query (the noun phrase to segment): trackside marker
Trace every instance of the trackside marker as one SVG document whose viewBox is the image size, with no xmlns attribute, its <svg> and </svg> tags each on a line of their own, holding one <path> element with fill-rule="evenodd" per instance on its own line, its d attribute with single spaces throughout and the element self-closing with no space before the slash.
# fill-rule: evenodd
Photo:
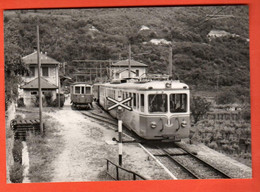
<svg viewBox="0 0 260 192">
<path fill-rule="evenodd" d="M 115 104 L 109 107 L 108 106 L 108 110 L 113 110 L 111 109 L 117 108 L 118 126 L 118 137 L 119 143 L 118 141 L 119 152 L 118 150 L 119 158 L 119 165 L 122 166 L 122 151 L 123 153 L 122 146 L 122 122 L 123 124 L 121 117 L 122 119 L 122 110 L 123 108 L 128 110 L 131 111 L 132 111 L 132 109 L 131 107 L 124 104 L 125 103 L 131 100 L 132 98 L 130 97 L 123 100 L 121 96 L 118 96 L 118 100 L 116 100 L 110 97 L 106 97 L 108 101 L 110 101 L 114 103 Z"/>
</svg>

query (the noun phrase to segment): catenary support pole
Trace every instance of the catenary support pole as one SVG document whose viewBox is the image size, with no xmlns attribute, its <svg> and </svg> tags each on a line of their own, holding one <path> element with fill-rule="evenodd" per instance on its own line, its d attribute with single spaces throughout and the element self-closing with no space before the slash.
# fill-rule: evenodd
<svg viewBox="0 0 260 192">
<path fill-rule="evenodd" d="M 127 51 L 129 51 L 128 58 L 129 56 L 128 61 L 128 78 L 131 78 L 131 45 L 129 42 L 129 48 L 128 46 L 129 50 Z"/>
</svg>

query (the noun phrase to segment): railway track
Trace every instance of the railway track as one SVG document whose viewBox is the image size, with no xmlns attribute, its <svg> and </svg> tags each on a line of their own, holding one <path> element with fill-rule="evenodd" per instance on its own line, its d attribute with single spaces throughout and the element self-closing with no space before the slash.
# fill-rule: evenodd
<svg viewBox="0 0 260 192">
<path fill-rule="evenodd" d="M 147 150 L 148 150 L 156 157 L 170 170 L 174 170 L 176 172 L 174 173 L 178 175 L 178 178 L 185 179 L 225 179 L 232 178 L 217 168 L 206 162 L 186 149 L 185 149 L 177 144 L 168 144 L 162 143 L 154 144 L 150 144 L 146 143 L 148 144 L 144 144 Z"/>
<path fill-rule="evenodd" d="M 232 178 L 217 168 L 201 159 L 197 156 L 177 143 L 169 142 L 165 143 L 159 142 L 151 142 L 143 140 L 136 135 L 128 129 L 124 128 L 123 133 L 125 139 L 125 143 L 130 142 L 135 142 L 142 146 L 161 162 L 163 166 L 165 166 L 168 171 L 176 175 L 178 179 L 218 179 L 225 178 L 223 179 Z M 89 111 L 79 111 L 84 115 L 103 123 L 111 125 L 116 132 L 117 128 L 117 120 L 112 117 L 106 112 L 99 108 L 97 110 Z"/>
<path fill-rule="evenodd" d="M 118 130 L 118 124 L 117 120 L 112 117 L 107 113 L 101 109 L 93 111 L 81 111 L 79 112 L 85 116 L 89 117 L 99 122 L 104 123 L 111 125 L 111 126 L 108 127 L 111 128 L 116 131 Z M 134 138 L 133 137 L 133 133 L 124 127 L 123 134 L 124 143 L 127 143 L 136 142 Z M 113 138 L 114 140 L 118 140 L 119 139 Z"/>
</svg>

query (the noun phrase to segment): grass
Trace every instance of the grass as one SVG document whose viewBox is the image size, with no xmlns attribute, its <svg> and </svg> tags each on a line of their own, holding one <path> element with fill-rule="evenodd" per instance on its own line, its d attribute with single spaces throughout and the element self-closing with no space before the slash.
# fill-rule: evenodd
<svg viewBox="0 0 260 192">
<path fill-rule="evenodd" d="M 235 122 L 227 121 L 229 120 L 223 121 L 203 120 L 199 122 L 195 125 L 196 129 L 195 133 L 192 136 L 192 142 L 195 143 L 200 142 L 198 143 L 203 143 L 207 146 L 232 158 L 250 167 L 251 167 L 251 148 L 246 149 L 244 144 L 241 144 L 241 141 L 246 140 L 249 142 L 249 146 L 251 146 L 251 136 L 250 123 L 243 121 Z"/>
<path fill-rule="evenodd" d="M 53 161 L 61 151 L 60 148 L 64 142 L 60 139 L 60 135 L 56 134 L 58 133 L 57 126 L 59 126 L 59 124 L 58 123 L 53 121 L 50 117 L 46 116 L 44 116 L 45 122 L 44 121 L 45 127 L 45 136 L 28 134 L 30 135 L 27 138 L 27 143 L 30 161 L 29 174 L 28 176 L 31 182 L 50 182 L 52 178 L 52 173 L 53 169 L 52 164 Z"/>
</svg>

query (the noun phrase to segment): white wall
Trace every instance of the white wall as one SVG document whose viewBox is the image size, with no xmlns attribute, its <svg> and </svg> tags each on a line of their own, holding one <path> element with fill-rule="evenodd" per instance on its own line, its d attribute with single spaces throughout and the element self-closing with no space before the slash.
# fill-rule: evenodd
<svg viewBox="0 0 260 192">
<path fill-rule="evenodd" d="M 131 70 L 132 71 L 136 72 L 134 71 L 139 70 L 139 76 L 135 76 L 137 75 L 135 73 L 131 72 L 131 75 L 130 73 L 131 77 L 140 77 L 140 76 L 145 77 L 146 75 L 146 67 L 131 67 Z M 112 68 L 113 72 L 113 77 L 114 79 L 118 78 L 116 76 L 117 71 L 120 71 L 125 68 L 121 67 L 114 67 Z M 128 78 L 128 70 L 126 70 L 124 71 L 119 74 L 119 78 Z M 126 67 L 125 69 L 127 69 Z"/>
</svg>

